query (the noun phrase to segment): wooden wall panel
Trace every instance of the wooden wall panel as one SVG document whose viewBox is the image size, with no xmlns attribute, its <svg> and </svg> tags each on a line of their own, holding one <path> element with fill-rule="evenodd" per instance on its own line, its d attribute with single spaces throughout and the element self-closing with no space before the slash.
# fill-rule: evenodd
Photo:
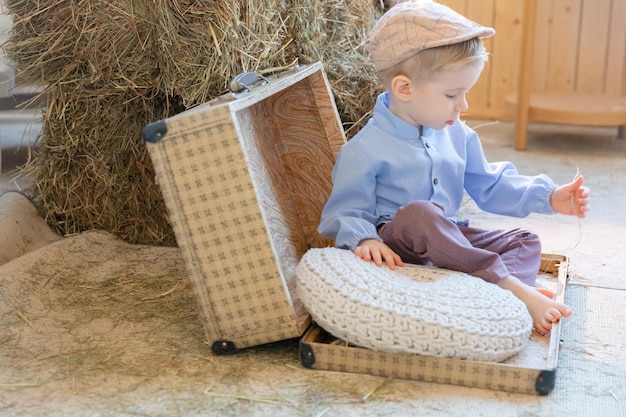
<svg viewBox="0 0 626 417">
<path fill-rule="evenodd" d="M 537 18 L 535 36 L 535 46 L 534 73 L 534 85 L 536 90 L 541 91 L 545 91 L 548 86 L 548 73 L 549 63 L 550 32 L 552 21 L 552 0 L 542 0 L 537 2 Z M 519 57 L 515 62 L 519 63 Z"/>
<path fill-rule="evenodd" d="M 468 0 L 449 0 L 445 1 L 440 1 L 440 3 L 444 4 L 453 9 L 459 13 L 466 15 L 467 11 L 467 4 Z"/>
<path fill-rule="evenodd" d="M 549 56 L 548 58 L 549 62 L 547 71 L 548 81 L 546 90 L 552 92 L 570 92 L 574 90 L 576 76 L 577 52 L 579 33 L 579 26 L 581 6 L 581 0 L 553 0 L 552 11 L 551 24 L 549 28 L 549 38 L 545 40 L 549 43 L 548 50 Z"/>
<path fill-rule="evenodd" d="M 626 95 L 626 0 L 538 0 L 533 81 L 533 91 L 544 92 L 565 92 L 598 93 L 612 95 Z M 479 81 L 467 96 L 471 107 L 465 116 L 479 118 L 512 119 L 512 115 L 507 113 L 504 103 L 504 95 L 516 91 L 519 74 L 520 54 L 523 20 L 523 1 L 511 0 L 439 0 L 473 20 L 496 29 L 496 36 L 484 42 L 491 55 L 490 61 Z"/>
<path fill-rule="evenodd" d="M 492 76 L 493 68 L 490 62 L 485 67 L 481 76 L 472 90 L 471 94 L 468 98 L 470 105 L 467 116 L 471 116 L 472 111 L 481 114 L 491 111 L 490 110 L 492 103 L 491 93 L 492 89 Z M 478 4 L 470 0 L 466 0 L 465 16 L 486 26 L 495 27 L 494 14 L 496 0 L 489 0 L 485 2 L 488 4 Z M 487 50 L 492 52 L 494 45 L 494 36 L 483 41 Z"/>
<path fill-rule="evenodd" d="M 596 0 L 592 3 L 588 1 L 583 2 L 582 6 L 580 28 L 580 41 L 578 46 L 577 67 L 576 81 L 573 90 L 587 93 L 600 92 L 606 92 L 605 83 L 608 67 L 604 65 L 598 65 L 598 63 L 608 63 L 609 35 L 611 17 L 610 16 L 612 0 Z"/>
<path fill-rule="evenodd" d="M 626 0 L 613 0 L 610 16 L 609 45 L 607 53 L 608 58 L 606 76 L 604 89 L 607 94 L 618 95 L 626 95 Z"/>
<path fill-rule="evenodd" d="M 500 0 L 496 0 L 494 13 L 495 17 L 494 22 L 494 27 L 496 30 L 496 34 L 493 40 L 492 59 L 491 88 L 490 95 L 491 107 L 495 109 L 500 109 L 504 107 L 504 96 L 516 88 L 519 71 L 519 57 L 520 45 L 522 34 L 522 25 L 523 5 L 520 1 Z"/>
</svg>

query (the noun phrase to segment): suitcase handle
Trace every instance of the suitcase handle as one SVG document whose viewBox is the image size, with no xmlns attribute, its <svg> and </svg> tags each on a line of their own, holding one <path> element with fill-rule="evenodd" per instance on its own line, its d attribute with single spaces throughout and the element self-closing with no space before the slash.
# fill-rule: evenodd
<svg viewBox="0 0 626 417">
<path fill-rule="evenodd" d="M 243 91 L 249 91 L 262 81 L 261 85 L 269 83 L 269 80 L 263 74 L 273 74 L 277 79 L 282 75 L 297 72 L 300 68 L 298 64 L 298 57 L 290 64 L 283 66 L 268 68 L 259 72 L 246 71 L 239 74 L 232 79 L 229 85 L 230 91 L 233 93 L 239 93 Z"/>
<path fill-rule="evenodd" d="M 244 72 L 239 74 L 233 78 L 229 86 L 232 93 L 238 93 L 244 91 L 250 91 L 255 85 L 261 81 L 263 81 L 263 85 L 264 84 L 269 82 L 265 77 L 255 72 Z"/>
</svg>

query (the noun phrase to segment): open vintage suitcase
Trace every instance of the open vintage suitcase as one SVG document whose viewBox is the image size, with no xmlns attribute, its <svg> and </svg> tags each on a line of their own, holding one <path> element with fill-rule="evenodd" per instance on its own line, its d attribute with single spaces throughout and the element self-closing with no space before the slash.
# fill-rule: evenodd
<svg viewBox="0 0 626 417">
<path fill-rule="evenodd" d="M 147 125 L 143 132 L 179 247 L 183 255 L 201 314 L 207 338 L 215 354 L 232 353 L 239 349 L 300 336 L 301 363 L 307 368 L 359 373 L 527 393 L 548 394 L 554 386 L 560 339 L 560 326 L 555 326 L 549 338 L 534 334 L 523 352 L 503 363 L 489 363 L 413 355 L 378 352 L 349 345 L 332 337 L 313 322 L 296 295 L 295 269 L 302 255 L 310 248 L 333 245 L 317 234 L 320 213 L 331 191 L 330 172 L 345 137 L 322 65 L 315 63 L 261 79 L 253 75 L 236 79 L 235 91 L 243 87 L 243 92 L 229 94 L 169 118 Z M 559 299 L 563 299 L 567 276 L 568 258 L 556 255 L 545 255 L 542 264 L 542 279 L 557 291 Z"/>
<path fill-rule="evenodd" d="M 302 255 L 311 247 L 323 247 L 332 243 L 318 236 L 317 229 L 322 208 L 332 188 L 329 174 L 345 137 L 322 64 L 316 63 L 262 79 L 253 86 L 242 85 L 244 92 L 226 95 L 172 117 L 147 125 L 143 132 L 178 244 L 182 251 L 204 322 L 205 333 L 215 353 L 229 353 L 237 349 L 300 336 L 310 323 L 310 317 L 295 295 L 295 269 Z M 241 76 L 241 83 L 250 82 Z"/>
</svg>

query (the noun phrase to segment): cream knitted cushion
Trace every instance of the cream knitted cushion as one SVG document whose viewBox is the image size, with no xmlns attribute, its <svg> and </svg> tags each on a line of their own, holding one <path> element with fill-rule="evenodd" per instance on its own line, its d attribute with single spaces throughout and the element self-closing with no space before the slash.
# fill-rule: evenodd
<svg viewBox="0 0 626 417">
<path fill-rule="evenodd" d="M 439 268 L 411 265 L 393 270 L 363 261 L 348 250 L 333 248 L 309 249 L 297 267 L 298 294 L 315 322 L 334 336 L 359 346 L 381 351 L 412 353 L 433 356 L 461 358 L 483 361 L 502 361 L 520 351 L 529 338 L 532 328 L 532 320 L 524 304 L 510 292 L 474 276 Z"/>
</svg>

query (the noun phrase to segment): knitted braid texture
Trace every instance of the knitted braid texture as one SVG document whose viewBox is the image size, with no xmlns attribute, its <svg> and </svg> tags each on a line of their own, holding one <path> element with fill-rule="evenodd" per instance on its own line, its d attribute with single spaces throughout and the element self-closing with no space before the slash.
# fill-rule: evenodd
<svg viewBox="0 0 626 417">
<path fill-rule="evenodd" d="M 316 323 L 334 336 L 358 346 L 386 352 L 399 352 L 482 361 L 500 362 L 518 353 L 528 340 L 532 329 L 532 320 L 524 304 L 510 292 L 474 276 L 444 269 L 425 266 L 409 265 L 392 270 L 363 261 L 348 250 L 329 248 L 307 250 L 297 267 L 298 295 Z"/>
</svg>

